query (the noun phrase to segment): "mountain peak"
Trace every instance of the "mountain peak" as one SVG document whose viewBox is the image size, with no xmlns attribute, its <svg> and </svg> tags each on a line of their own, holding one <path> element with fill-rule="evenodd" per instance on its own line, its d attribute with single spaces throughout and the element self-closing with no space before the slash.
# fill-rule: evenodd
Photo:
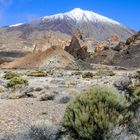
<svg viewBox="0 0 140 140">
<path fill-rule="evenodd" d="M 89 21 L 94 23 L 103 22 L 111 24 L 115 24 L 119 25 L 121 24 L 117 22 L 106 17 L 100 15 L 94 12 L 85 10 L 78 8 L 73 9 L 72 11 L 64 13 L 56 14 L 57 15 L 48 16 L 44 17 L 43 20 L 50 19 L 65 19 L 63 18 L 67 17 L 73 20 L 77 23 L 82 22 L 87 22 Z"/>
<path fill-rule="evenodd" d="M 98 14 L 92 11 L 89 11 L 78 8 L 76 8 L 71 11 L 66 14 L 68 14 L 73 17 L 77 20 L 88 21 L 86 20 L 93 22 L 104 22 L 114 24 L 119 24 L 119 25 L 121 24 L 113 20 Z"/>
<path fill-rule="evenodd" d="M 76 8 L 71 11 L 72 12 L 84 12 L 84 10 L 80 8 Z"/>
</svg>

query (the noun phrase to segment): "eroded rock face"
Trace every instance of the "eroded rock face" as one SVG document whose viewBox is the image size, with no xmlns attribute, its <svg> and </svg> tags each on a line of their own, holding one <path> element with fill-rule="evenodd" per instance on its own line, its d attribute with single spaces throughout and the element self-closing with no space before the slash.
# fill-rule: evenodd
<svg viewBox="0 0 140 140">
<path fill-rule="evenodd" d="M 125 49 L 126 45 L 125 46 L 125 42 L 119 42 L 119 44 L 113 49 L 116 51 L 120 51 L 124 49 Z"/>
<path fill-rule="evenodd" d="M 80 43 L 79 42 L 79 41 L 76 36 L 73 36 L 71 41 L 70 45 L 65 47 L 65 51 L 66 51 L 76 58 L 77 59 L 86 60 L 86 59 L 88 56 L 89 55 L 87 51 L 87 47 L 85 46 L 81 47 Z"/>
<path fill-rule="evenodd" d="M 138 33 L 127 39 L 129 40 L 126 41 L 126 45 L 136 45 L 140 44 L 140 32 L 138 32 Z"/>
<path fill-rule="evenodd" d="M 92 55 L 88 61 L 89 62 L 99 64 L 105 64 L 109 65 L 122 66 L 128 68 L 133 68 L 135 67 L 140 68 L 140 32 L 135 35 L 131 37 L 125 42 L 121 42 L 117 45 L 115 47 L 111 48 L 110 44 L 109 47 L 109 49 L 101 49 L 101 50 L 94 53 Z"/>
</svg>

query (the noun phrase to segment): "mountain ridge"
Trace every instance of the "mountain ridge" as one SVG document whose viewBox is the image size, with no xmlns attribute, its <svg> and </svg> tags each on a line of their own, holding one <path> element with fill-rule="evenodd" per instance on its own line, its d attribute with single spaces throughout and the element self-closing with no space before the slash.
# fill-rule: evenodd
<svg viewBox="0 0 140 140">
<path fill-rule="evenodd" d="M 35 29 L 40 31 L 45 30 L 59 31 L 66 34 L 71 35 L 73 35 L 76 28 L 80 28 L 88 37 L 94 38 L 97 40 L 104 40 L 110 37 L 113 33 L 118 35 L 119 36 L 123 39 L 127 39 L 129 37 L 134 34 L 134 31 L 121 24 L 118 22 L 101 15 L 98 14 L 94 12 L 80 9 L 81 8 L 76 8 L 69 12 L 63 13 L 47 16 L 42 17 L 37 20 L 27 23 L 24 24 L 20 23 L 13 25 L 8 26 L 9 30 L 20 30 L 20 28 L 24 28 L 26 31 L 28 27 L 29 28 L 32 30 Z M 104 35 L 101 34 L 106 34 Z"/>
<path fill-rule="evenodd" d="M 123 26 L 117 22 L 113 21 L 112 20 L 102 16 L 90 11 L 85 11 L 77 8 L 73 10 L 62 14 L 60 19 L 54 18 L 53 19 L 44 17 L 46 19 L 44 20 L 43 21 L 43 17 L 38 20 L 23 24 L 22 23 L 8 26 L 3 28 L 0 28 L 0 51 L 3 52 L 11 52 L 11 51 L 15 52 L 15 51 L 20 53 L 21 52 L 32 52 L 36 43 L 37 39 L 45 42 L 44 44 L 48 44 L 48 46 L 61 46 L 63 49 L 65 46 L 69 46 L 72 37 L 75 33 L 78 28 L 82 34 L 83 38 L 88 41 L 85 44 L 89 50 L 90 47 L 90 50 L 94 50 L 95 47 L 97 42 L 105 41 L 109 39 L 114 35 L 118 36 L 121 40 L 125 40 L 131 36 L 136 32 L 132 30 Z M 7 55 L 3 57 L 7 59 Z M 80 17 L 79 13 L 82 13 Z M 57 17 L 56 15 L 53 16 Z M 74 21 L 77 20 L 78 22 Z M 106 21 L 108 22 L 103 22 Z"/>
</svg>

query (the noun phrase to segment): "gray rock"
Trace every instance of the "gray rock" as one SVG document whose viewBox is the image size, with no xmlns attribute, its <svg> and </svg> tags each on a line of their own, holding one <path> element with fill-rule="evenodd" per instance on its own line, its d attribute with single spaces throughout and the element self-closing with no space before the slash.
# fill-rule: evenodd
<svg viewBox="0 0 140 140">
<path fill-rule="evenodd" d="M 17 99 L 21 98 L 26 97 L 26 93 L 25 95 L 24 93 L 15 91 L 16 92 L 9 93 L 7 98 L 10 99 Z"/>
<path fill-rule="evenodd" d="M 118 78 L 118 79 L 114 81 L 113 85 L 119 90 L 123 90 L 121 91 L 127 90 L 130 84 L 132 83 L 131 78 L 130 76 L 124 75 Z"/>
<path fill-rule="evenodd" d="M 34 88 L 32 87 L 28 87 L 24 89 L 20 92 L 22 92 L 26 94 L 30 93 L 34 91 Z"/>
<path fill-rule="evenodd" d="M 74 96 L 70 95 L 66 94 L 68 95 L 61 94 L 63 95 L 58 95 L 55 97 L 55 101 L 60 104 L 65 104 L 69 102 L 73 97 Z"/>
<path fill-rule="evenodd" d="M 53 100 L 55 96 L 56 95 L 52 92 L 47 92 L 43 93 L 38 96 L 37 97 L 39 101 L 42 101 Z"/>
<path fill-rule="evenodd" d="M 64 85 L 64 80 L 62 79 L 63 80 L 59 79 L 53 79 L 55 80 L 51 80 L 50 83 L 51 84 Z"/>
<path fill-rule="evenodd" d="M 0 79 L 0 85 L 5 86 L 6 85 L 6 81 L 2 79 Z"/>
</svg>

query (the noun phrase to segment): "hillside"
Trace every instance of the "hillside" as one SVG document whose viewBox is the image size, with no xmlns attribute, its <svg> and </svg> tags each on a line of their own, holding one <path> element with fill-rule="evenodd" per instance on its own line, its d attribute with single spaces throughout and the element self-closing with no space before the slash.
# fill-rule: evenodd
<svg viewBox="0 0 140 140">
<path fill-rule="evenodd" d="M 54 68 L 54 67 L 58 68 L 62 68 L 69 67 L 71 69 L 72 67 L 72 69 L 77 67 L 76 61 L 75 61 L 74 57 L 72 57 L 69 53 L 65 52 L 62 48 L 56 46 L 52 46 L 52 47 L 44 51 L 38 51 L 30 53 L 26 55 L 25 56 L 15 60 L 15 61 L 9 63 L 5 63 L 0 66 L 2 68 Z"/>
</svg>

